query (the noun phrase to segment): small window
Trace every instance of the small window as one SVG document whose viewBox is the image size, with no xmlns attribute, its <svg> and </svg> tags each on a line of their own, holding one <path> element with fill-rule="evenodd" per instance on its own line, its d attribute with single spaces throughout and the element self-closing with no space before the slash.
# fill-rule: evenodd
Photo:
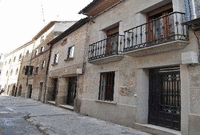
<svg viewBox="0 0 200 135">
<path fill-rule="evenodd" d="M 37 74 L 39 69 L 39 66 L 37 66 L 35 70 L 36 75 Z"/>
<path fill-rule="evenodd" d="M 13 71 L 14 70 L 11 70 L 10 75 L 12 75 Z"/>
<path fill-rule="evenodd" d="M 6 73 L 6 76 L 8 76 L 8 70 Z"/>
<path fill-rule="evenodd" d="M 13 62 L 15 62 L 16 58 L 17 57 L 14 57 Z"/>
<path fill-rule="evenodd" d="M 40 50 L 40 52 L 44 52 L 44 46 L 42 46 Z"/>
<path fill-rule="evenodd" d="M 5 63 L 6 66 L 7 62 L 7 60 Z"/>
<path fill-rule="evenodd" d="M 45 67 L 46 61 L 44 60 L 42 64 L 42 69 Z"/>
<path fill-rule="evenodd" d="M 1 76 L 1 72 L 2 72 L 0 69 L 0 74 Z"/>
<path fill-rule="evenodd" d="M 20 54 L 19 58 L 19 62 L 21 60 L 22 56 L 22 54 Z"/>
<path fill-rule="evenodd" d="M 59 57 L 59 53 L 57 53 L 56 55 L 55 53 L 54 60 L 54 64 L 57 64 L 58 62 Z"/>
<path fill-rule="evenodd" d="M 9 65 L 11 62 L 11 58 L 9 61 Z"/>
<path fill-rule="evenodd" d="M 40 39 L 40 41 L 41 43 L 44 39 L 44 35 L 42 35 Z"/>
<path fill-rule="evenodd" d="M 68 58 L 73 58 L 74 56 L 74 48 L 76 47 L 72 46 L 70 48 L 69 46 L 68 53 Z"/>
<path fill-rule="evenodd" d="M 99 96 L 99 100 L 102 100 L 113 101 L 114 97 L 113 99 L 114 91 L 114 84 L 115 72 L 107 72 L 105 73 L 101 73 L 100 76 L 100 83 Z"/>
<path fill-rule="evenodd" d="M 38 54 L 38 49 L 36 49 L 35 54 L 36 57 Z"/>
<path fill-rule="evenodd" d="M 29 53 L 29 50 L 27 50 L 26 55 L 30 54 Z"/>
</svg>

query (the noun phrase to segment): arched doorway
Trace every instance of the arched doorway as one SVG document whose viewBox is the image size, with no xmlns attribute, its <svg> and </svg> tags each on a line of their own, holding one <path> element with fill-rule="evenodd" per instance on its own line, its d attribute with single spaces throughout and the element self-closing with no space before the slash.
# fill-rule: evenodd
<svg viewBox="0 0 200 135">
<path fill-rule="evenodd" d="M 17 95 L 17 96 L 21 96 L 22 86 L 20 84 L 19 89 Z"/>
<path fill-rule="evenodd" d="M 12 88 L 11 96 L 14 96 L 15 92 L 15 83 Z"/>
</svg>

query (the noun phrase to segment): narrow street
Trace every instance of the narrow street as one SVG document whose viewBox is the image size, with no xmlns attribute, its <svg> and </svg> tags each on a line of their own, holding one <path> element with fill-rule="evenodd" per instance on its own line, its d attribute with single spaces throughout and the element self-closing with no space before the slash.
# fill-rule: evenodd
<svg viewBox="0 0 200 135">
<path fill-rule="evenodd" d="M 0 135 L 47 135 L 45 134 L 52 135 L 149 135 L 149 134 L 135 130 L 134 129 L 107 122 L 93 118 L 81 115 L 74 112 L 57 107 L 50 105 L 41 103 L 41 102 L 30 99 L 26 99 L 18 97 L 0 96 Z"/>
</svg>

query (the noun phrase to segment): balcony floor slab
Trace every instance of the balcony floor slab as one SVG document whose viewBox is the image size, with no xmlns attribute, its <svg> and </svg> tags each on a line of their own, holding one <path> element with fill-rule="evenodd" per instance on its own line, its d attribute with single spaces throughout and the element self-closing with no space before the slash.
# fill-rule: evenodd
<svg viewBox="0 0 200 135">
<path fill-rule="evenodd" d="M 189 43 L 189 41 L 175 40 L 177 41 L 173 41 L 161 44 L 155 45 L 149 47 L 139 48 L 141 49 L 131 50 L 123 53 L 126 55 L 134 57 L 139 57 L 155 54 L 166 52 L 178 50 L 180 50 L 186 47 Z"/>
<path fill-rule="evenodd" d="M 125 57 L 122 55 L 111 55 L 113 56 L 103 57 L 98 59 L 90 60 L 89 63 L 97 65 L 105 64 L 115 62 L 120 61 Z"/>
</svg>

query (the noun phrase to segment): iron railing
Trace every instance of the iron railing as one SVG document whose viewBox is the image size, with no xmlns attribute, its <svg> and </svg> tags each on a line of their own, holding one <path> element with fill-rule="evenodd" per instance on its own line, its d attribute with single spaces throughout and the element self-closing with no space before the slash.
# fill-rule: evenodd
<svg viewBox="0 0 200 135">
<path fill-rule="evenodd" d="M 151 46 L 159 44 L 177 40 L 189 40 L 188 34 L 188 30 L 187 26 L 182 24 L 183 23 L 185 18 L 185 14 L 180 12 L 172 12 L 167 15 L 160 17 L 143 24 L 133 28 L 126 31 L 125 32 L 125 42 L 123 48 L 123 52 L 126 52 L 134 50 Z"/>
<path fill-rule="evenodd" d="M 116 34 L 107 38 L 97 42 L 90 45 L 89 44 L 88 59 L 89 61 L 101 58 L 107 57 L 112 55 L 116 55 L 122 52 L 122 48 L 124 45 L 124 36 L 122 35 Z"/>
</svg>

